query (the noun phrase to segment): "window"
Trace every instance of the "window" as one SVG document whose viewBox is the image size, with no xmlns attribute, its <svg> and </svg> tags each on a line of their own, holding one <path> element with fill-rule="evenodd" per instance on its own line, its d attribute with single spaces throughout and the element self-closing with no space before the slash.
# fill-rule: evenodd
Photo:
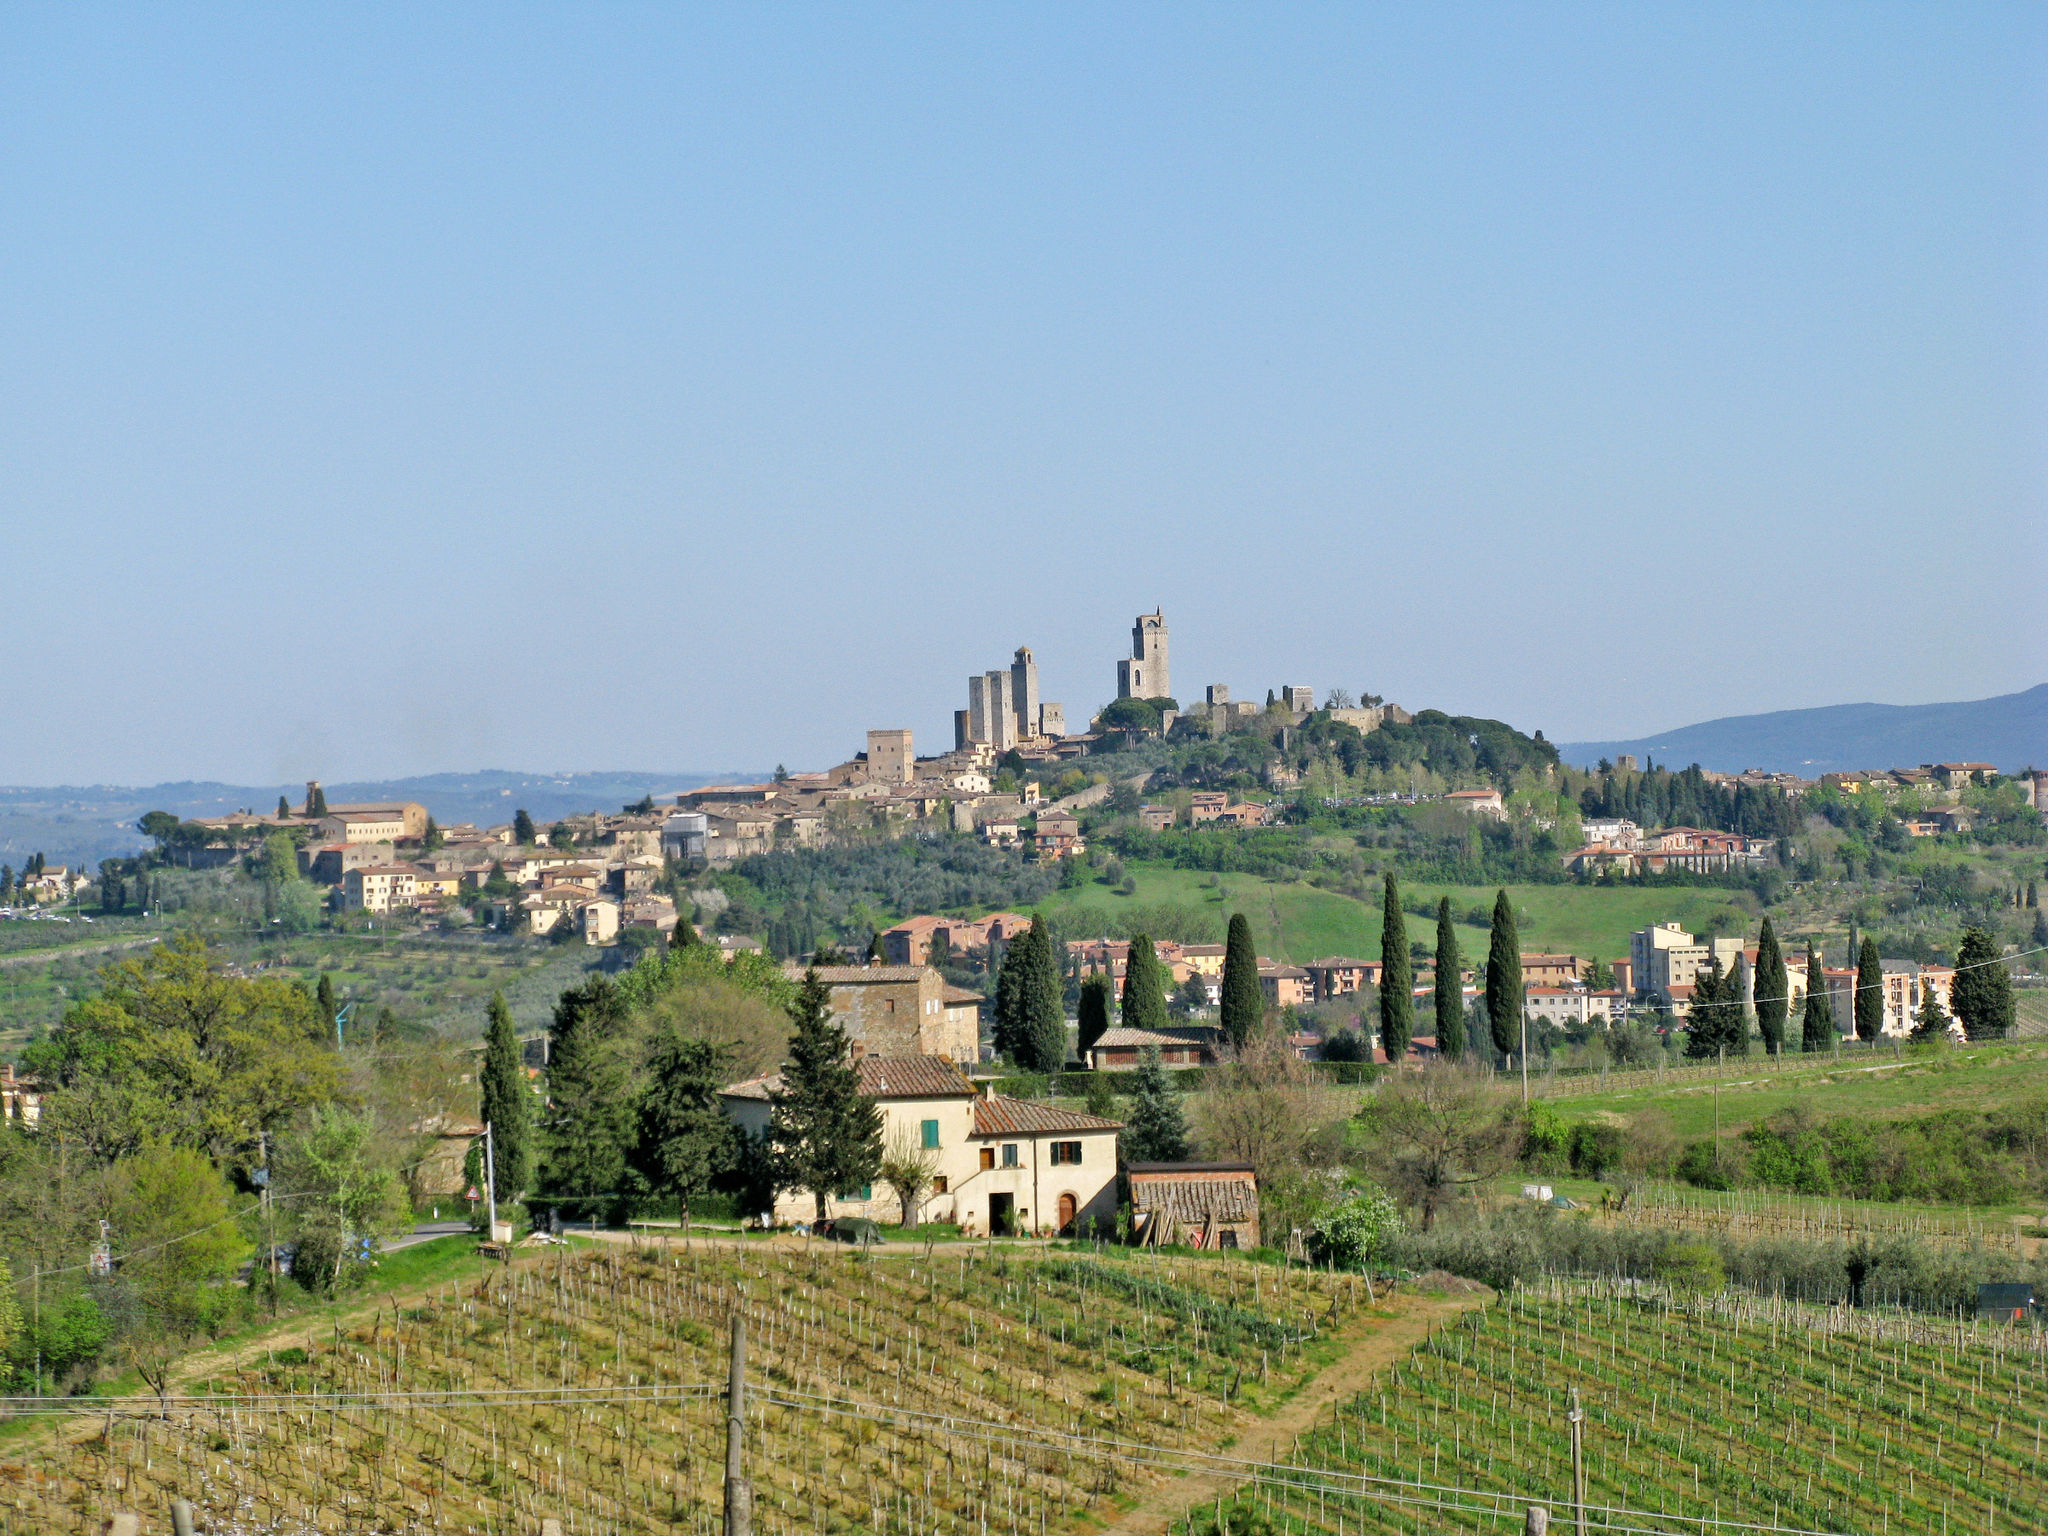
<svg viewBox="0 0 2048 1536">
<path fill-rule="evenodd" d="M 1017 1144 L 1002 1144 L 1002 1167 L 1013 1168 L 1019 1166 L 1019 1148 Z"/>
<path fill-rule="evenodd" d="M 923 1149 L 938 1149 L 940 1145 L 939 1132 L 939 1122 L 935 1119 L 925 1119 L 920 1123 L 920 1144 Z"/>
<path fill-rule="evenodd" d="M 1051 1156 L 1050 1160 L 1053 1165 L 1079 1165 L 1082 1161 L 1082 1143 L 1078 1141 L 1056 1141 L 1051 1144 Z"/>
<path fill-rule="evenodd" d="M 943 1175 L 935 1175 L 932 1180 L 931 1191 L 934 1195 L 943 1195 L 949 1192 L 949 1183 L 947 1177 Z"/>
<path fill-rule="evenodd" d="M 979 1149 L 979 1167 L 983 1170 L 992 1170 L 995 1166 L 995 1148 L 985 1146 Z"/>
</svg>

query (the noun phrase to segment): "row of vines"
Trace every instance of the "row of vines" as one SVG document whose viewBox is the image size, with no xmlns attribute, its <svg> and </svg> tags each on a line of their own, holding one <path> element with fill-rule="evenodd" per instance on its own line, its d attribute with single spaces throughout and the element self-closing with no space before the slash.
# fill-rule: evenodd
<svg viewBox="0 0 2048 1536">
<path fill-rule="evenodd" d="M 2048 1413 L 2048 1357 L 2039 1331 L 1870 1320 L 1868 1314 L 1761 1300 L 1679 1303 L 1627 1287 L 1561 1284 L 1517 1292 L 1438 1331 L 1396 1368 L 1328 1416 L 1299 1445 L 1295 1467 L 1274 1469 L 1176 1527 L 1181 1536 L 1270 1532 L 1388 1533 L 1518 1529 L 1526 1504 L 1567 1505 L 1572 1481 L 1568 1419 L 1574 1387 L 1583 1401 L 1590 1526 L 1679 1533 L 1713 1529 L 1714 1520 L 1835 1533 L 2048 1531 L 2048 1467 L 2041 1440 Z"/>
<path fill-rule="evenodd" d="M 1022 1257 L 998 1250 L 872 1259 L 831 1251 L 706 1249 L 660 1247 L 548 1253 L 380 1310 L 351 1328 L 251 1351 L 162 1406 L 134 1399 L 66 1419 L 16 1422 L 0 1455 L 0 1533 L 96 1533 L 114 1509 L 162 1510 L 173 1496 L 191 1499 L 211 1536 L 459 1532 L 466 1536 L 524 1536 L 552 1517 L 572 1536 L 715 1532 L 721 1507 L 726 1323 L 738 1313 L 749 1331 L 750 1462 L 761 1536 L 853 1531 L 1018 1536 L 1052 1530 L 1143 1471 L 1110 1440 L 1187 1452 L 1231 1438 L 1252 1409 L 1312 1373 L 1323 1335 L 1357 1311 L 1366 1296 L 1347 1278 L 1121 1251 Z"/>
</svg>

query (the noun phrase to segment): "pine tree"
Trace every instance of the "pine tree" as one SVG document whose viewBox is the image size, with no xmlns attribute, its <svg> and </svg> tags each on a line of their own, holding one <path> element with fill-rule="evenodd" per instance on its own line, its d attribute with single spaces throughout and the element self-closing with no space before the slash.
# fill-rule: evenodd
<svg viewBox="0 0 2048 1536">
<path fill-rule="evenodd" d="M 1435 963 L 1436 971 L 1433 997 L 1437 1046 L 1440 1056 L 1449 1061 L 1461 1060 L 1465 1049 L 1464 1006 L 1461 969 L 1462 963 L 1448 895 L 1440 898 L 1437 916 Z"/>
<path fill-rule="evenodd" d="M 530 1126 L 532 1101 L 523 1064 L 523 1051 L 502 992 L 496 992 L 488 1005 L 484 1054 L 480 1074 L 482 1119 L 491 1127 L 495 1185 L 501 1200 L 515 1200 L 526 1192 L 531 1174 Z"/>
<path fill-rule="evenodd" d="M 632 1170 L 651 1193 L 676 1199 L 686 1231 L 693 1204 L 728 1167 L 733 1137 L 719 1097 L 724 1075 L 724 1053 L 712 1043 L 687 1036 L 672 1019 L 655 1032 L 645 1070 L 647 1085 L 637 1108 L 634 1140 L 627 1156 Z"/>
<path fill-rule="evenodd" d="M 1875 1041 L 1881 1033 L 1884 1015 L 1884 989 L 1881 959 L 1876 941 L 1867 935 L 1862 941 L 1858 956 L 1856 990 L 1854 1004 L 1854 1026 L 1858 1038 L 1865 1042 Z"/>
<path fill-rule="evenodd" d="M 623 1207 L 622 1179 L 632 1124 L 633 1100 L 627 1064 L 621 1051 L 626 1009 L 615 987 L 603 977 L 594 977 L 560 995 L 551 1023 L 547 1073 L 547 1105 L 542 1118 L 537 1185 L 540 1196 L 568 1208 L 572 1214 L 618 1213 Z"/>
<path fill-rule="evenodd" d="M 1808 941 L 1807 986 L 1802 1006 L 1802 1049 L 1806 1052 L 1822 1052 L 1834 1049 L 1839 1036 L 1832 1014 L 1832 1003 L 1828 992 L 1822 954 L 1816 942 Z"/>
<path fill-rule="evenodd" d="M 1042 916 L 1037 916 L 1024 939 L 1029 945 L 1024 974 L 1022 1061 L 1027 1070 L 1050 1073 L 1060 1071 L 1066 1063 L 1067 1038 L 1063 1004 L 1063 989 L 1053 950 L 1052 936 Z"/>
<path fill-rule="evenodd" d="M 1942 1006 L 1935 988 L 1922 982 L 1922 1002 L 1914 1017 L 1912 1038 L 1917 1041 L 1947 1039 L 1951 1020 Z"/>
<path fill-rule="evenodd" d="M 819 1221 L 828 1216 L 830 1199 L 870 1184 L 879 1171 L 882 1153 L 882 1118 L 876 1103 L 860 1094 L 858 1069 L 852 1064 L 847 1036 L 831 1016 L 829 988 L 813 970 L 806 973 L 798 996 L 789 1009 L 794 1029 L 780 1087 L 771 1094 L 771 1131 L 786 1187 L 811 1191 Z"/>
<path fill-rule="evenodd" d="M 1149 937 L 1139 933 L 1130 940 L 1126 964 L 1126 972 L 1121 1001 L 1121 1021 L 1124 1027 L 1153 1031 L 1167 1028 L 1168 1018 L 1161 969 Z"/>
<path fill-rule="evenodd" d="M 1110 1027 L 1111 996 L 1112 988 L 1109 976 L 1102 972 L 1093 972 L 1083 979 L 1078 1008 L 1078 1033 L 1079 1049 L 1085 1060 L 1086 1054 Z"/>
<path fill-rule="evenodd" d="M 1390 870 L 1383 876 L 1382 961 L 1379 991 L 1381 1045 L 1391 1066 L 1398 1070 L 1406 1057 L 1412 1032 L 1413 992 L 1412 968 L 1396 876 Z"/>
<path fill-rule="evenodd" d="M 1234 913 L 1229 921 L 1221 989 L 1220 1022 L 1223 1033 L 1233 1047 L 1242 1048 L 1257 1030 L 1264 1013 L 1264 999 L 1258 976 L 1257 955 L 1248 918 L 1242 913 Z"/>
<path fill-rule="evenodd" d="M 1142 1055 L 1131 1094 L 1129 1117 L 1119 1138 L 1120 1151 L 1128 1163 L 1185 1161 L 1189 1152 L 1187 1130 L 1178 1094 L 1164 1070 L 1157 1048 L 1147 1048 Z"/>
<path fill-rule="evenodd" d="M 1515 915 L 1505 888 L 1499 890 L 1493 912 L 1485 988 L 1486 1008 L 1494 1050 L 1503 1061 L 1518 1047 L 1525 999 Z"/>
<path fill-rule="evenodd" d="M 1965 932 L 1958 954 L 1950 995 L 1950 1005 L 1971 1040 L 2003 1039 L 2010 1034 L 2016 1014 L 2010 979 L 1997 938 L 1984 928 L 1972 927 Z"/>
<path fill-rule="evenodd" d="M 1724 1051 L 1729 1055 L 1746 1055 L 1748 1042 L 1738 979 L 1732 971 L 1724 974 L 1717 958 L 1707 969 L 1696 974 L 1687 1017 L 1687 1057 L 1710 1060 Z"/>
<path fill-rule="evenodd" d="M 1786 1022 L 1789 1013 L 1788 980 L 1784 959 L 1770 918 L 1765 916 L 1761 925 L 1754 982 L 1754 1003 L 1758 1026 L 1767 1055 L 1782 1054 Z"/>
<path fill-rule="evenodd" d="M 535 824 L 527 811 L 522 808 L 516 811 L 513 826 L 514 842 L 523 848 L 535 844 L 537 834 Z"/>
</svg>

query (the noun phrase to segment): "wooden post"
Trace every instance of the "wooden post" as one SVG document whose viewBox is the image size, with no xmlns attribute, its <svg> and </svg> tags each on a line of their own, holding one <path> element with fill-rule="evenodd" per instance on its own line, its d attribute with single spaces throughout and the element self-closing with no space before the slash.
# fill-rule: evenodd
<svg viewBox="0 0 2048 1536">
<path fill-rule="evenodd" d="M 140 1536 L 140 1516 L 134 1512 L 122 1511 L 109 1515 L 104 1526 L 104 1536 Z"/>
<path fill-rule="evenodd" d="M 1573 1387 L 1570 1392 L 1572 1406 L 1568 1415 L 1573 1469 L 1573 1499 L 1575 1518 L 1576 1536 L 1586 1536 L 1586 1489 L 1583 1453 L 1583 1426 L 1585 1415 L 1580 1403 L 1578 1388 Z"/>
<path fill-rule="evenodd" d="M 745 1337 L 743 1316 L 736 1310 L 731 1321 L 725 1482 L 724 1487 L 724 1536 L 752 1536 L 752 1488 L 744 1477 L 742 1456 L 745 1407 Z"/>
<path fill-rule="evenodd" d="M 1547 1509 L 1542 1506 L 1532 1505 L 1527 1507 L 1525 1514 L 1524 1536 L 1547 1536 L 1549 1522 Z"/>
<path fill-rule="evenodd" d="M 194 1511 L 192 1504 L 183 1498 L 175 1498 L 170 1501 L 169 1510 L 174 1536 L 195 1536 Z"/>
</svg>

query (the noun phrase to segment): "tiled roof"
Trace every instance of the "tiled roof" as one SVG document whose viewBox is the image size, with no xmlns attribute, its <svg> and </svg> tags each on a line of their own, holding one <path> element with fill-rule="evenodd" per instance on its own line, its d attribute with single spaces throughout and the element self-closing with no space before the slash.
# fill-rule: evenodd
<svg viewBox="0 0 2048 1536">
<path fill-rule="evenodd" d="M 959 1004 L 970 1003 L 981 1005 L 987 1001 L 981 993 L 955 986 L 947 985 L 942 992 L 942 999 L 949 1004 Z"/>
<path fill-rule="evenodd" d="M 926 967 L 915 965 L 870 965 L 866 966 L 821 966 L 812 968 L 825 983 L 836 985 L 872 983 L 892 983 L 915 982 L 925 973 Z M 806 968 L 792 965 L 784 968 L 793 975 L 800 977 Z"/>
<path fill-rule="evenodd" d="M 1107 1030 L 1094 1041 L 1092 1048 L 1140 1048 L 1149 1046 L 1163 1048 L 1182 1048 L 1190 1046 L 1203 1046 L 1210 1043 L 1208 1032 L 1168 1033 L 1119 1026 Z"/>
<path fill-rule="evenodd" d="M 902 1057 L 863 1056 L 858 1063 L 861 1093 L 872 1098 L 921 1098 L 974 1095 L 975 1088 L 955 1062 L 945 1057 L 929 1055 Z"/>
<path fill-rule="evenodd" d="M 1121 1122 L 1084 1113 L 1066 1110 L 1040 1102 L 997 1096 L 976 1101 L 974 1134 L 978 1136 L 1022 1135 L 1043 1133 L 1115 1131 L 1121 1128 Z"/>
</svg>

